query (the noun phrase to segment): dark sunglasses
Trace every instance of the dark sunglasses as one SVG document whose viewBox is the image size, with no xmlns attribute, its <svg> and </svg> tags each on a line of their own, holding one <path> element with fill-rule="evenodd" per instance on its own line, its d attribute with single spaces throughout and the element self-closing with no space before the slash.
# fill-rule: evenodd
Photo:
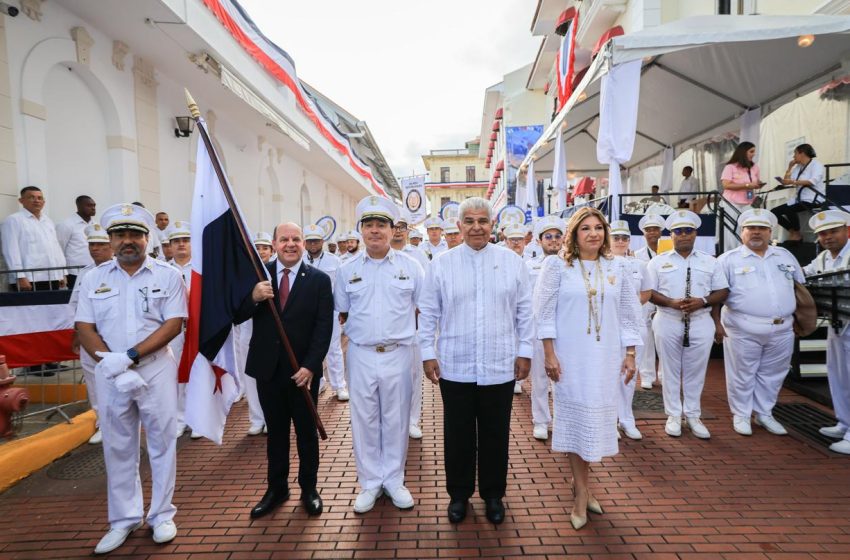
<svg viewBox="0 0 850 560">
<path fill-rule="evenodd" d="M 563 238 L 563 235 L 560 233 L 547 233 L 542 235 L 542 238 L 547 241 L 552 240 L 559 240 Z"/>
<path fill-rule="evenodd" d="M 691 227 L 680 227 L 678 228 L 674 228 L 670 231 L 677 235 L 689 235 L 695 232 L 696 230 L 695 228 Z"/>
</svg>

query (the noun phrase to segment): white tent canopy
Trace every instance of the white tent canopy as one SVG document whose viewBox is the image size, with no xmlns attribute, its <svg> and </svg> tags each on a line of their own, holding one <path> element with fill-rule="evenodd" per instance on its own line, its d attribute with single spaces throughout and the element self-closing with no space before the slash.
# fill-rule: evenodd
<svg viewBox="0 0 850 560">
<path fill-rule="evenodd" d="M 615 65 L 642 59 L 636 136 L 632 156 L 623 166 L 628 169 L 660 158 L 665 147 L 672 146 L 677 154 L 695 144 L 721 133 L 738 130 L 738 119 L 747 109 L 760 108 L 762 118 L 782 105 L 850 72 L 850 17 L 814 15 L 810 16 L 722 16 L 691 17 L 612 39 L 596 58 L 570 98 L 525 159 L 523 169 L 533 157 L 538 178 L 550 176 L 553 168 L 553 150 L 557 129 L 562 125 L 568 171 L 583 175 L 606 176 L 609 165 L 598 163 L 596 143 L 599 136 L 601 79 Z M 800 35 L 814 35 L 815 41 L 805 49 L 797 45 Z"/>
</svg>

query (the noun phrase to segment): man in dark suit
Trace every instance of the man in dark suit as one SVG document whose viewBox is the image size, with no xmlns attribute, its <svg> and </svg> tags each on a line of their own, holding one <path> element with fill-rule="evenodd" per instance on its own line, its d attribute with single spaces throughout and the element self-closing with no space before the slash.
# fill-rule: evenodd
<svg viewBox="0 0 850 560">
<path fill-rule="evenodd" d="M 273 281 L 259 282 L 244 302 L 236 319 L 238 323 L 253 317 L 253 332 L 247 357 L 246 374 L 257 380 L 257 388 L 268 431 L 267 453 L 268 461 L 268 488 L 262 499 L 251 511 L 251 517 L 256 518 L 267 514 L 290 496 L 288 486 L 290 441 L 290 419 L 295 426 L 299 465 L 298 482 L 301 489 L 301 500 L 309 515 L 319 515 L 324 505 L 316 489 L 319 454 L 317 429 L 300 388 L 306 386 L 317 403 L 323 360 L 328 350 L 332 333 L 333 309 L 333 294 L 329 275 L 303 262 L 304 243 L 301 228 L 295 224 L 285 223 L 275 229 L 274 242 L 277 258 L 266 265 Z M 294 371 L 277 331 L 271 309 L 265 300 L 275 301 L 299 368 Z"/>
</svg>

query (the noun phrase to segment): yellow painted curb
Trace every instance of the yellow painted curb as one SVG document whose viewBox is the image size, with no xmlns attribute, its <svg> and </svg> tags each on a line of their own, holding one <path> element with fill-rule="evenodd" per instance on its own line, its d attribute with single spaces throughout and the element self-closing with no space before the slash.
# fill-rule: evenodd
<svg viewBox="0 0 850 560">
<path fill-rule="evenodd" d="M 70 423 L 61 423 L 36 434 L 0 446 L 0 491 L 4 491 L 25 477 L 51 463 L 87 441 L 94 434 L 96 417 L 93 409 L 73 417 Z"/>
</svg>

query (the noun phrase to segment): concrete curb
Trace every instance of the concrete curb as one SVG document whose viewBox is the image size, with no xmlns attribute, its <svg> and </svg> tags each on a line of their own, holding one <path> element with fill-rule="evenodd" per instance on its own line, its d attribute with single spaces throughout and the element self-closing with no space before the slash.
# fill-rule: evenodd
<svg viewBox="0 0 850 560">
<path fill-rule="evenodd" d="M 96 414 L 92 409 L 72 418 L 70 423 L 62 423 L 25 438 L 0 446 L 0 491 L 4 491 L 22 479 L 68 453 L 88 440 L 95 431 Z"/>
</svg>

